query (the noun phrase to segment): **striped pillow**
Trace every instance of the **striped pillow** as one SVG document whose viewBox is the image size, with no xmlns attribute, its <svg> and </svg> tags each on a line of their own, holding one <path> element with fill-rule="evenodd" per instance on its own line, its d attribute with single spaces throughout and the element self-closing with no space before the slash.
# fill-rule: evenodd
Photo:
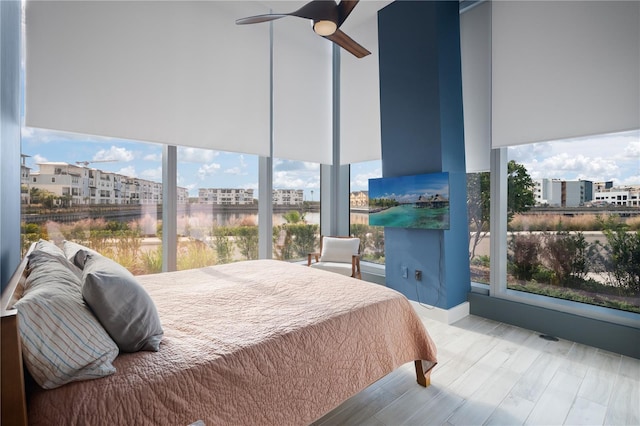
<svg viewBox="0 0 640 426">
<path fill-rule="evenodd" d="M 26 279 L 23 297 L 14 305 L 18 312 L 19 330 L 22 342 L 23 358 L 28 370 L 39 385 L 46 389 L 56 388 L 68 382 L 91 379 L 113 374 L 115 370 L 112 363 L 118 354 L 118 348 L 84 302 L 81 293 L 80 281 L 76 274 L 59 260 L 46 253 L 35 251 L 29 257 L 29 274 Z"/>
</svg>

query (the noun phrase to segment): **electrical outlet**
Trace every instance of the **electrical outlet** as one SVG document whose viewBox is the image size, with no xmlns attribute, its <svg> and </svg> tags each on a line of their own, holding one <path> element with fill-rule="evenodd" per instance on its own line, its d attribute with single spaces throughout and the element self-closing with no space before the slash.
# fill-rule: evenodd
<svg viewBox="0 0 640 426">
<path fill-rule="evenodd" d="M 421 281 L 422 279 L 422 271 L 420 270 L 416 270 L 415 273 L 415 277 L 416 281 Z"/>
<path fill-rule="evenodd" d="M 405 266 L 401 266 L 401 272 L 402 278 L 408 278 L 408 268 Z"/>
</svg>

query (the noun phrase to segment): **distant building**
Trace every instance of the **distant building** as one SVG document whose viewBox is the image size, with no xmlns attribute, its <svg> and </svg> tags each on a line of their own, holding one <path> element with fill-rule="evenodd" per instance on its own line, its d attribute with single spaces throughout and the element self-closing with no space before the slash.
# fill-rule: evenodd
<svg viewBox="0 0 640 426">
<path fill-rule="evenodd" d="M 274 205 L 298 205 L 303 203 L 304 199 L 304 194 L 303 190 L 299 189 L 274 189 L 272 192 L 272 199 Z"/>
<path fill-rule="evenodd" d="M 594 185 L 594 192 L 600 192 L 609 189 L 613 188 L 613 181 L 606 181 L 602 182 L 595 182 Z"/>
<path fill-rule="evenodd" d="M 534 180 L 534 187 L 533 189 L 536 205 L 540 205 L 559 206 L 561 201 L 560 196 L 560 180 L 543 178 Z"/>
<path fill-rule="evenodd" d="M 223 205 L 249 205 L 254 204 L 253 189 L 235 188 L 199 188 L 198 203 L 200 204 Z"/>
<path fill-rule="evenodd" d="M 368 208 L 369 202 L 368 191 L 355 191 L 350 193 L 350 208 Z"/>
<path fill-rule="evenodd" d="M 100 170 L 80 165 L 75 165 L 62 162 L 46 162 L 38 164 L 40 170 L 32 174 L 27 166 L 21 166 L 22 184 L 26 187 L 27 195 L 23 194 L 22 199 L 25 203 L 31 202 L 30 195 L 33 188 L 41 189 L 57 196 L 59 204 L 80 205 L 161 204 L 163 188 L 162 183 L 152 181 Z M 177 192 L 178 204 L 188 203 L 188 188 L 178 187 Z"/>
<path fill-rule="evenodd" d="M 30 204 L 30 190 L 31 186 L 29 181 L 30 173 L 30 168 L 23 164 L 21 166 L 21 204 Z"/>
<path fill-rule="evenodd" d="M 593 199 L 593 182 L 584 180 L 572 181 L 542 178 L 534 180 L 534 195 L 537 205 L 547 205 L 553 207 L 578 207 Z"/>
<path fill-rule="evenodd" d="M 599 203 L 621 206 L 640 207 L 640 185 L 633 185 L 635 186 L 617 187 L 612 187 L 595 192 L 594 202 Z"/>
</svg>

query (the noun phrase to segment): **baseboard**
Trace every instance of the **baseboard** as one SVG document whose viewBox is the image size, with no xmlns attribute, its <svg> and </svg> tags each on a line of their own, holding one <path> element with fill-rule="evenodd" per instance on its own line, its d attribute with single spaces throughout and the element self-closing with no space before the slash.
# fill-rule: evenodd
<svg viewBox="0 0 640 426">
<path fill-rule="evenodd" d="M 469 315 L 470 311 L 470 307 L 469 302 L 464 302 L 449 309 L 438 308 L 425 305 L 412 300 L 409 300 L 416 311 L 421 317 L 441 322 L 447 324 L 447 325 L 452 324 Z"/>
</svg>

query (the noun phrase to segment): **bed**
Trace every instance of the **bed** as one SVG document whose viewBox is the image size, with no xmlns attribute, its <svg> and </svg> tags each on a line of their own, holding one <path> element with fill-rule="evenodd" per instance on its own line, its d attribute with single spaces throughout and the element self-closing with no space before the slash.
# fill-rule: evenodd
<svg viewBox="0 0 640 426">
<path fill-rule="evenodd" d="M 113 362 L 116 372 L 94 380 L 73 381 L 51 390 L 30 385 L 28 375 L 26 397 L 21 389 L 23 374 L 8 375 L 21 371 L 20 341 L 16 326 L 16 311 L 9 308 L 20 298 L 20 289 L 28 271 L 26 257 L 10 282 L 12 297 L 3 297 L 2 364 L 2 420 L 27 416 L 29 424 L 93 424 L 190 424 L 200 421 L 207 425 L 238 424 L 258 424 L 297 425 L 310 423 L 369 385 L 407 362 L 415 362 L 417 383 L 428 387 L 430 373 L 436 362 L 436 348 L 406 297 L 383 286 L 276 260 L 255 260 L 191 270 L 135 277 L 155 304 L 164 331 L 158 351 L 121 352 Z"/>
</svg>

